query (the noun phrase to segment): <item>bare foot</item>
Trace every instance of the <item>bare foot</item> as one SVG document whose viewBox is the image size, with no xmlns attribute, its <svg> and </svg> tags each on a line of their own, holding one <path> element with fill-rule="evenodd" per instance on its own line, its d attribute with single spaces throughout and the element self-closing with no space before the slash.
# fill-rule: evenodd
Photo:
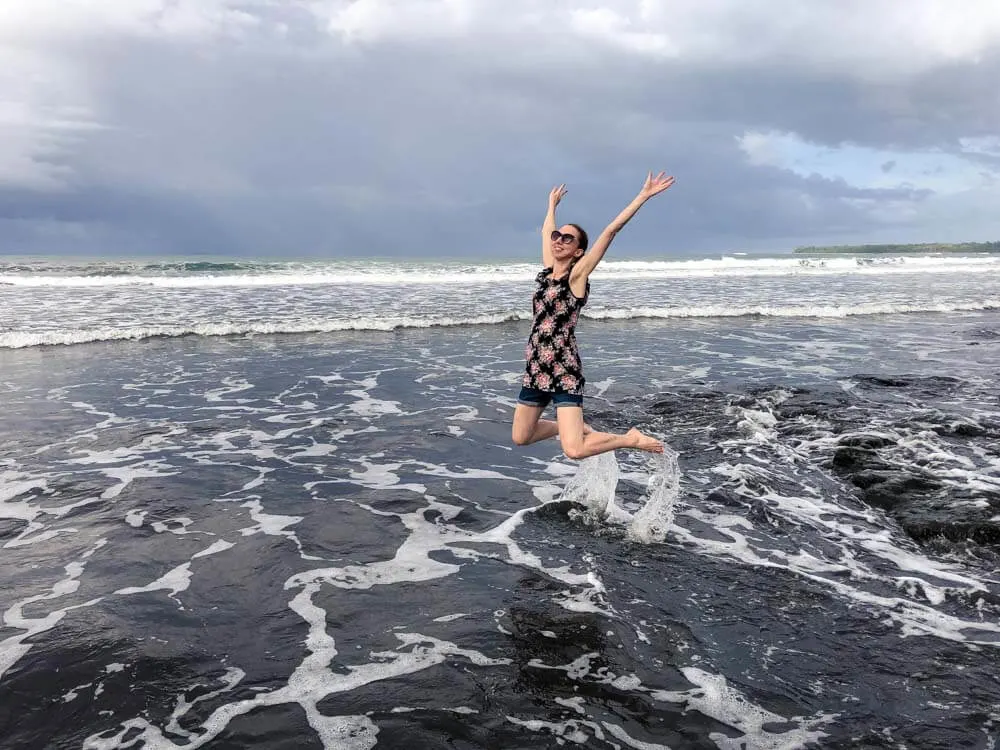
<svg viewBox="0 0 1000 750">
<path fill-rule="evenodd" d="M 632 446 L 640 450 L 655 453 L 664 453 L 664 447 L 662 442 L 641 432 L 636 428 L 631 428 L 626 435 L 632 442 Z"/>
</svg>

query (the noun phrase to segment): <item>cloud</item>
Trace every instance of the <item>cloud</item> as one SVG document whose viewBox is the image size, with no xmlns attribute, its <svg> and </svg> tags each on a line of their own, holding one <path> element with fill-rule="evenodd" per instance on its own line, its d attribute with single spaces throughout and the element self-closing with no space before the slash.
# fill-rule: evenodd
<svg viewBox="0 0 1000 750">
<path fill-rule="evenodd" d="M 647 0 L 595 3 L 556 2 L 539 4 L 531 0 L 510 0 L 502 4 L 487 0 L 413 0 L 404 4 L 391 0 L 315 0 L 307 4 L 332 34 L 364 40 L 433 39 L 453 35 L 533 37 L 601 37 L 635 52 L 659 56 L 669 49 L 671 55 L 694 65 L 736 66 L 781 60 L 841 75 L 908 75 L 943 63 L 976 62 L 1000 40 L 1000 7 L 990 0 L 965 0 L 960 14 L 948 0 L 912 0 L 904 5 L 892 0 L 819 0 L 806 4 L 793 0 L 773 0 L 765 5 L 732 0 Z"/>
<path fill-rule="evenodd" d="M 967 0 L 960 15 L 945 0 L 774 2 L 621 0 L 613 2 L 442 0 L 89 0 L 7 0 L 0 12 L 0 186 L 0 220 L 19 249 L 66 253 L 84 247 L 127 252 L 361 255 L 531 254 L 550 184 L 569 182 L 566 212 L 594 231 L 629 199 L 647 169 L 669 169 L 678 185 L 630 225 L 622 252 L 661 253 L 890 238 L 910 240 L 962 230 L 983 240 L 1000 234 L 996 211 L 969 212 L 995 203 L 1000 165 L 1000 105 L 994 87 L 1000 73 L 1000 5 Z"/>
</svg>

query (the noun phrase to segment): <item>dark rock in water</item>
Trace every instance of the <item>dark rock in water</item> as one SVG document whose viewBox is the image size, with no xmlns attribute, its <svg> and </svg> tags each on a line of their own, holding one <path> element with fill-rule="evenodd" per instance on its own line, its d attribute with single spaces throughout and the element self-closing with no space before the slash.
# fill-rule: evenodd
<svg viewBox="0 0 1000 750">
<path fill-rule="evenodd" d="M 840 479 L 857 502 L 886 511 L 917 543 L 933 546 L 942 538 L 945 544 L 967 543 L 981 550 L 994 546 L 1000 525 L 991 520 L 1000 510 L 1000 494 L 982 486 L 962 486 L 949 471 L 952 457 L 967 457 L 978 466 L 984 457 L 1000 456 L 1000 421 L 990 416 L 992 401 L 986 398 L 987 410 L 976 407 L 984 401 L 981 383 L 952 376 L 896 374 L 857 374 L 851 378 L 857 388 L 846 389 L 833 385 L 816 385 L 808 389 L 777 386 L 747 388 L 743 395 L 729 395 L 727 405 L 769 410 L 777 419 L 775 430 L 780 440 L 818 455 L 819 464 Z M 761 494 L 750 479 L 738 493 L 719 488 L 705 498 L 722 506 L 747 508 L 747 518 L 760 526 L 778 527 L 783 519 L 772 507 L 754 499 Z M 687 401 L 693 419 L 699 419 L 697 404 Z"/>
<path fill-rule="evenodd" d="M 855 375 L 852 379 L 859 383 L 878 387 L 899 388 L 910 386 L 913 381 L 900 378 L 892 378 L 870 375 Z"/>
<path fill-rule="evenodd" d="M 992 424 L 987 420 L 983 420 L 983 423 L 971 422 L 966 421 L 934 426 L 933 430 L 941 436 L 966 438 L 993 437 L 1000 437 L 1000 430 L 998 425 Z"/>
<path fill-rule="evenodd" d="M 877 451 L 866 448 L 846 446 L 836 449 L 830 463 L 840 474 L 853 469 L 859 470 L 874 467 L 889 469 L 890 468 L 879 456 Z"/>
<path fill-rule="evenodd" d="M 867 434 L 857 434 L 842 437 L 839 441 L 839 445 L 844 446 L 872 449 L 882 448 L 896 444 L 896 441 L 879 435 Z"/>
<path fill-rule="evenodd" d="M 651 412 L 655 414 L 670 414 L 679 410 L 677 401 L 672 400 L 665 400 L 654 403 L 650 409 Z"/>
<path fill-rule="evenodd" d="M 867 504 L 885 509 L 890 510 L 901 504 L 910 503 L 915 497 L 925 497 L 941 489 L 941 484 L 935 480 L 925 477 L 913 475 L 896 475 L 883 482 L 873 484 L 863 490 L 862 498 Z"/>
<path fill-rule="evenodd" d="M 851 483 L 862 489 L 866 489 L 870 487 L 888 482 L 895 476 L 895 472 L 882 470 L 871 470 L 867 469 L 851 475 L 850 478 Z"/>
<path fill-rule="evenodd" d="M 855 375 L 852 379 L 863 387 L 883 389 L 906 389 L 915 395 L 934 396 L 952 392 L 964 385 L 965 381 L 959 378 L 947 376 L 913 376 L 889 377 L 870 375 Z"/>
<path fill-rule="evenodd" d="M 698 391 L 692 390 L 686 390 L 673 393 L 660 394 L 666 397 L 654 403 L 650 408 L 650 412 L 657 414 L 668 414 L 685 413 L 693 407 L 689 402 L 693 400 L 699 402 L 697 408 L 704 408 L 700 402 L 715 400 L 722 402 L 726 399 L 726 394 L 709 390 Z"/>
<path fill-rule="evenodd" d="M 743 507 L 747 505 L 746 501 L 741 499 L 735 492 L 724 488 L 717 488 L 709 493 L 706 497 L 706 501 L 717 503 L 730 507 Z"/>
<path fill-rule="evenodd" d="M 534 512 L 537 517 L 544 519 L 565 519 L 572 510 L 579 510 L 585 508 L 584 503 L 568 500 L 554 500 L 556 501 L 547 502 L 538 507 Z"/>
<path fill-rule="evenodd" d="M 737 407 L 755 409 L 778 409 L 780 405 L 793 399 L 811 396 L 811 392 L 805 389 L 796 387 L 776 384 L 758 384 L 747 388 L 747 392 L 740 394 L 732 394 L 728 396 L 729 404 Z"/>
<path fill-rule="evenodd" d="M 852 404 L 852 397 L 841 389 L 829 389 L 820 391 L 812 391 L 798 390 L 793 395 L 776 406 L 775 412 L 780 418 L 791 419 L 801 416 L 813 416 L 827 418 L 831 418 Z"/>
<path fill-rule="evenodd" d="M 943 523 L 931 521 L 932 522 L 915 522 L 906 524 L 905 529 L 911 538 L 919 542 L 926 542 L 941 538 L 951 541 L 970 541 L 983 545 L 1000 545 L 1000 525 L 986 522 L 982 523 L 971 523 L 953 522 Z"/>
</svg>

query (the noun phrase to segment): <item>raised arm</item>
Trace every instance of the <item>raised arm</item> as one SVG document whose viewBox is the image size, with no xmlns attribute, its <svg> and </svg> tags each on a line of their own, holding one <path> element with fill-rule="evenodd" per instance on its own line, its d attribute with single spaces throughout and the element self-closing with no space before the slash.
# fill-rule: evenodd
<svg viewBox="0 0 1000 750">
<path fill-rule="evenodd" d="M 566 192 L 565 185 L 561 184 L 551 190 L 549 198 L 548 209 L 545 219 L 543 223 L 541 240 L 542 244 L 542 251 L 543 267 L 552 267 L 554 263 L 554 259 L 551 251 L 551 234 L 556 228 L 556 220 L 555 215 L 557 206 Z"/>
<path fill-rule="evenodd" d="M 591 249 L 575 263 L 571 277 L 571 283 L 583 289 L 589 276 L 599 263 L 617 234 L 628 222 L 648 199 L 670 188 L 674 182 L 674 176 L 665 177 L 664 171 L 655 176 L 650 172 L 638 194 L 601 233 L 593 244 Z"/>
</svg>

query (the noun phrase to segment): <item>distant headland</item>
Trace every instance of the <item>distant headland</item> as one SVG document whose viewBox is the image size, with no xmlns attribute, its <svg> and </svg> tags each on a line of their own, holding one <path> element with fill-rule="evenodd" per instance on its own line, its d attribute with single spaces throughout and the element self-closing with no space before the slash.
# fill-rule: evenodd
<svg viewBox="0 0 1000 750">
<path fill-rule="evenodd" d="M 1000 252 L 1000 241 L 993 242 L 935 243 L 905 244 L 877 244 L 798 247 L 793 251 L 797 254 L 886 254 L 909 253 L 993 253 Z"/>
</svg>

